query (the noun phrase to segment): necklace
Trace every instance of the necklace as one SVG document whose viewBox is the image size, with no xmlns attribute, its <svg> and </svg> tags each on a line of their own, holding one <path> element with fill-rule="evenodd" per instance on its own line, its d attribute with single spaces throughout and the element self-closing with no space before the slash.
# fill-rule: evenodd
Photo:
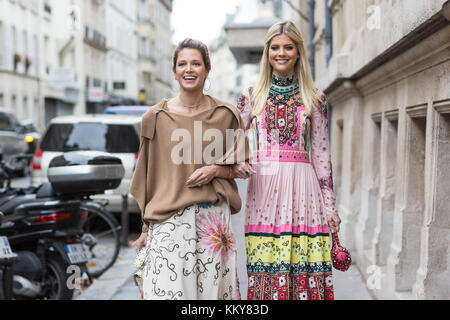
<svg viewBox="0 0 450 320">
<path fill-rule="evenodd" d="M 182 101 L 180 97 L 179 98 L 180 102 L 182 103 L 183 107 L 193 109 L 197 108 L 201 105 L 203 98 L 203 96 L 200 100 L 199 103 L 198 103 L 195 105 L 185 105 L 183 101 Z"/>
<path fill-rule="evenodd" d="M 269 94 L 275 97 L 282 96 L 288 99 L 293 96 L 299 94 L 299 85 L 294 80 L 294 74 L 290 76 L 284 77 L 279 76 L 273 73 L 272 74 L 271 84 Z"/>
</svg>

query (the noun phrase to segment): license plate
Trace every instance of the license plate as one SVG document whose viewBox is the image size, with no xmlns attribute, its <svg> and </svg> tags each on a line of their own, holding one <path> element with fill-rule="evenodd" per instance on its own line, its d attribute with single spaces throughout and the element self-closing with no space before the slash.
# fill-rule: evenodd
<svg viewBox="0 0 450 320">
<path fill-rule="evenodd" d="M 14 256 L 13 252 L 12 251 L 7 237 L 3 236 L 1 236 L 0 239 L 0 258 L 10 258 Z"/>
<path fill-rule="evenodd" d="M 65 245 L 65 249 L 71 263 L 75 264 L 84 263 L 88 261 L 88 257 L 86 248 L 81 244 L 68 244 L 70 245 Z"/>
</svg>

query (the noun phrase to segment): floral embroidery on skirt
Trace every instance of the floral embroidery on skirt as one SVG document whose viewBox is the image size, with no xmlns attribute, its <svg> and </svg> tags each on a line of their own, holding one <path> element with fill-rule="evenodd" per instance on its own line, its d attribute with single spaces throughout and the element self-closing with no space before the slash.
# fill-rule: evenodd
<svg viewBox="0 0 450 320">
<path fill-rule="evenodd" d="M 240 299 L 236 261 L 236 248 L 234 235 L 232 231 L 230 211 L 226 203 L 220 206 L 202 203 L 178 210 L 171 218 L 161 223 L 150 225 L 145 251 L 144 265 L 141 271 L 142 279 L 142 295 L 144 300 L 236 300 Z"/>
</svg>

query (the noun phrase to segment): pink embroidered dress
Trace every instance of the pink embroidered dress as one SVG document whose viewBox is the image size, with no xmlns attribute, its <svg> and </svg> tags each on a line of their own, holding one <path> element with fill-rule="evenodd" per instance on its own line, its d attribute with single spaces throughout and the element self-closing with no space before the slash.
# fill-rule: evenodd
<svg viewBox="0 0 450 320">
<path fill-rule="evenodd" d="M 307 115 L 299 94 L 298 84 L 294 84 L 293 76 L 284 78 L 273 75 L 271 87 L 265 110 L 258 116 L 253 115 L 250 100 L 251 87 L 239 96 L 238 108 L 247 128 L 254 139 L 250 139 L 253 150 L 253 167 L 257 173 L 249 179 L 245 213 L 245 227 L 248 279 L 248 300 L 268 300 L 333 299 L 332 264 L 330 252 L 331 246 L 327 219 L 327 215 L 337 214 L 335 207 L 328 134 L 327 105 L 323 94 L 319 105 L 313 109 L 311 115 Z"/>
</svg>

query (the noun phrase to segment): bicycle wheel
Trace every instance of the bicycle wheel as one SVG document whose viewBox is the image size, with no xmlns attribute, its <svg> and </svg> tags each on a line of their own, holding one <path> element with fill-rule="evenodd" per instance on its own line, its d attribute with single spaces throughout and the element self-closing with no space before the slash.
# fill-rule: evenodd
<svg viewBox="0 0 450 320">
<path fill-rule="evenodd" d="M 120 248 L 120 232 L 121 228 L 114 216 L 101 206 L 95 203 L 84 203 L 81 208 L 89 213 L 84 221 L 82 226 L 84 233 L 81 239 L 88 250 L 89 259 L 87 263 L 88 274 L 93 277 L 98 277 L 102 274 L 114 264 L 118 256 Z"/>
</svg>

